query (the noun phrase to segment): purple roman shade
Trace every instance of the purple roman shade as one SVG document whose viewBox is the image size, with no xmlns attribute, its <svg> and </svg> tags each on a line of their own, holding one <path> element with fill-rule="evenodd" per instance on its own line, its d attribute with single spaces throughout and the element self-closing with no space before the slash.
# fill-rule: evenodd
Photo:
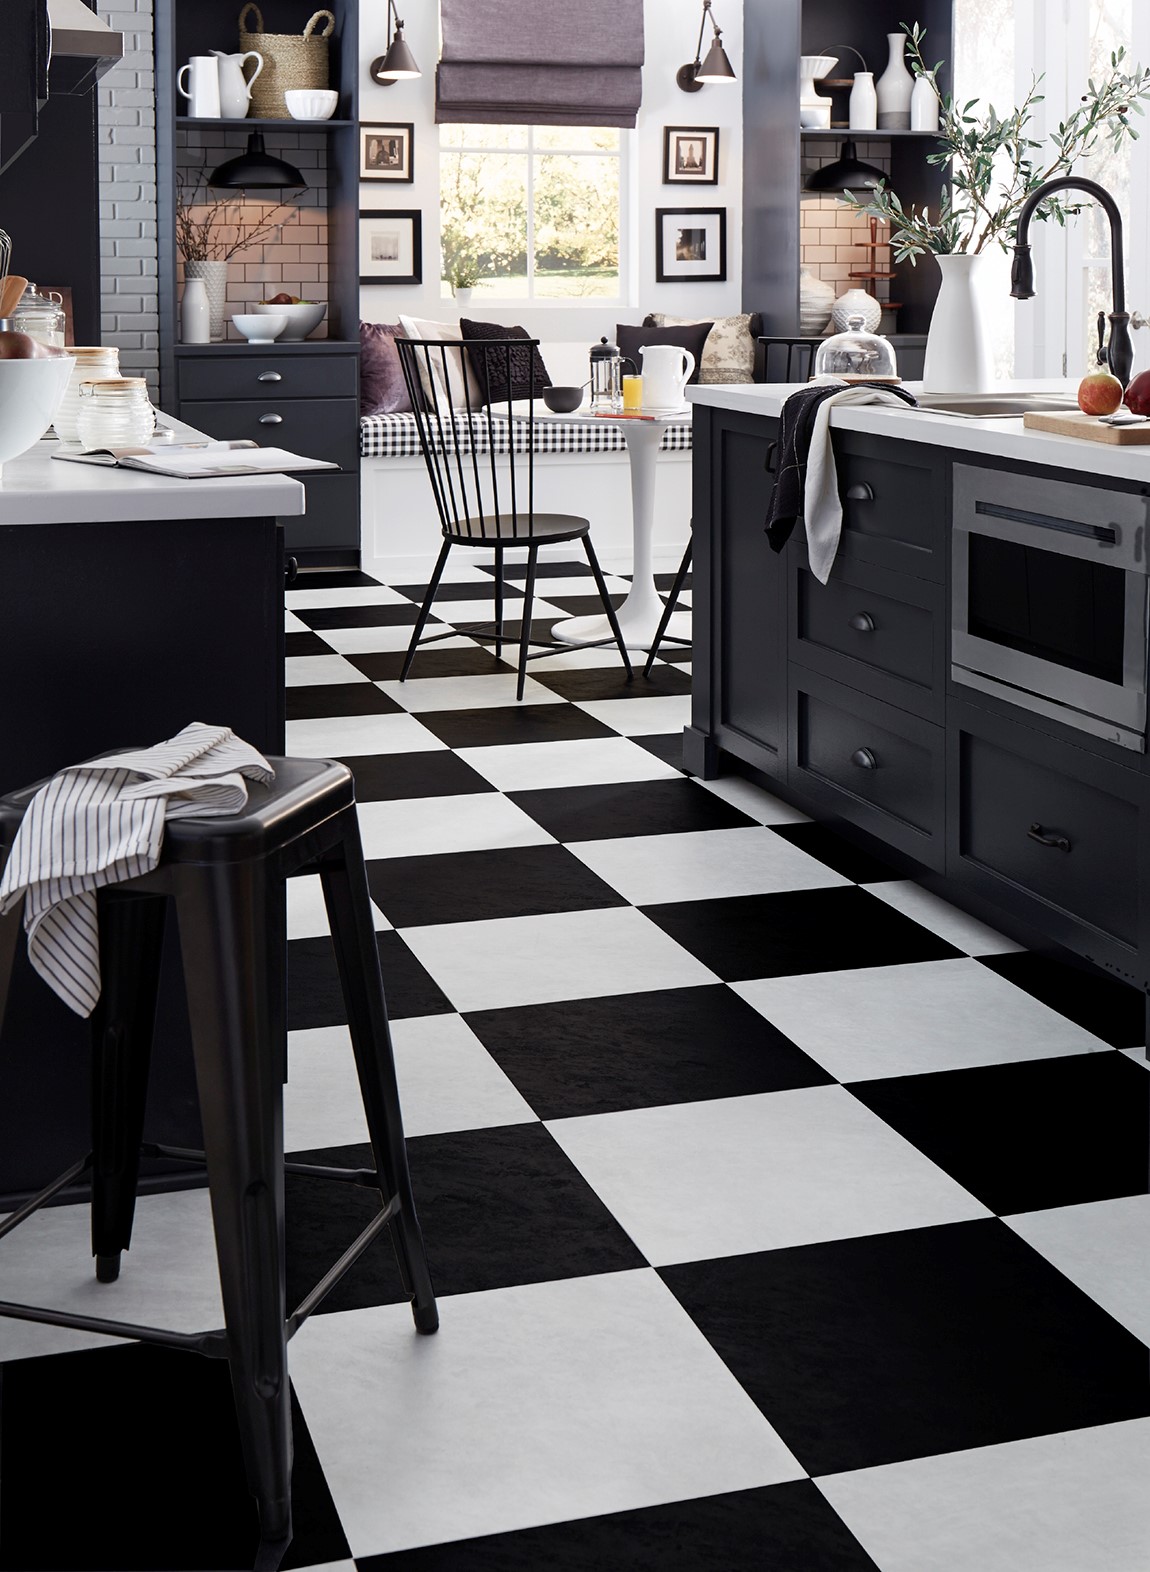
<svg viewBox="0 0 1150 1572">
<path fill-rule="evenodd" d="M 492 123 L 634 127 L 641 100 L 644 51 L 643 0 L 497 0 L 441 0 L 442 54 L 437 70 L 436 121 L 443 123 Z"/>
</svg>

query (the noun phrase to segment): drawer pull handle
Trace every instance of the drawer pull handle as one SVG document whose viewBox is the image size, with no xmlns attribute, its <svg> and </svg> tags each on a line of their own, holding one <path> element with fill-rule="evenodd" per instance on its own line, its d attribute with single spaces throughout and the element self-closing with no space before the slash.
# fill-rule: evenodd
<svg viewBox="0 0 1150 1572">
<path fill-rule="evenodd" d="M 257 380 L 262 383 L 267 382 L 277 383 L 282 381 L 282 374 L 277 371 L 266 371 L 258 375 Z"/>
<path fill-rule="evenodd" d="M 875 498 L 874 491 L 868 483 L 863 482 L 852 484 L 846 491 L 847 500 L 856 501 L 874 502 Z"/>
<path fill-rule="evenodd" d="M 852 629 L 861 633 L 871 633 L 875 631 L 876 625 L 872 617 L 867 612 L 860 612 L 849 618 L 849 625 Z"/>
<path fill-rule="evenodd" d="M 1041 824 L 1035 821 L 1028 830 L 1028 837 L 1041 845 L 1067 853 L 1071 851 L 1071 842 L 1066 836 L 1045 833 Z"/>
<path fill-rule="evenodd" d="M 777 441 L 771 440 L 768 445 L 764 461 L 764 469 L 766 473 L 774 475 L 776 471 L 776 459 L 778 447 Z"/>
<path fill-rule="evenodd" d="M 294 556 L 285 556 L 284 573 L 285 586 L 290 586 L 296 582 L 299 572 L 299 566 L 298 559 Z"/>
<path fill-rule="evenodd" d="M 860 748 L 851 755 L 851 763 L 857 767 L 868 770 L 874 770 L 878 768 L 878 761 L 874 753 L 869 748 Z"/>
<path fill-rule="evenodd" d="M 262 425 L 276 425 L 282 423 L 283 419 L 282 415 L 274 413 L 267 413 L 259 417 L 259 423 Z"/>
</svg>

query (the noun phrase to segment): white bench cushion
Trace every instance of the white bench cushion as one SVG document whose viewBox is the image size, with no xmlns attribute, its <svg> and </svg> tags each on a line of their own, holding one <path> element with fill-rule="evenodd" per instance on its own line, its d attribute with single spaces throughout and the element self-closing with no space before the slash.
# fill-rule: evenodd
<svg viewBox="0 0 1150 1572">
<path fill-rule="evenodd" d="M 529 433 L 535 454 L 599 454 L 625 451 L 624 433 L 614 424 L 544 418 L 533 422 L 476 412 L 459 412 L 453 417 L 462 451 L 499 454 L 528 452 Z M 360 453 L 364 458 L 410 458 L 421 456 L 417 417 L 412 413 L 365 416 L 360 419 Z M 691 450 L 691 423 L 689 418 L 667 424 L 659 449 L 664 452 L 687 452 Z M 437 433 L 439 450 L 443 451 L 442 433 Z M 454 450 L 454 439 L 448 444 Z"/>
</svg>

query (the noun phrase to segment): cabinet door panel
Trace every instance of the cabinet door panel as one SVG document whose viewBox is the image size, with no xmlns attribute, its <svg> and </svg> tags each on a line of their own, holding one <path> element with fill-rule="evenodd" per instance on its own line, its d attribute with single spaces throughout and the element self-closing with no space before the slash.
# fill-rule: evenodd
<svg viewBox="0 0 1150 1572">
<path fill-rule="evenodd" d="M 182 403 L 180 417 L 221 441 L 251 438 L 263 445 L 285 448 L 302 455 L 332 461 L 347 471 L 358 471 L 358 422 L 354 399 L 280 399 L 273 397 L 261 401 L 237 400 Z"/>
<path fill-rule="evenodd" d="M 946 514 L 945 454 L 914 442 L 875 438 L 852 432 L 838 432 L 833 438 L 843 511 L 843 529 L 840 551 L 844 559 L 857 559 L 923 578 L 942 580 L 945 575 L 944 535 Z"/>
<path fill-rule="evenodd" d="M 207 401 L 245 399 L 355 397 L 358 390 L 358 358 L 353 355 L 333 355 L 277 352 L 261 355 L 257 353 L 243 356 L 182 357 L 179 362 L 180 400 Z"/>
</svg>

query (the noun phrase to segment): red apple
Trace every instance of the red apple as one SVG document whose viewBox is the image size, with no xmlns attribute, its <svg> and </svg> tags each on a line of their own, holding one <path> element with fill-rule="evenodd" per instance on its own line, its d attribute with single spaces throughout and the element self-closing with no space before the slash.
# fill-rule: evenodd
<svg viewBox="0 0 1150 1572">
<path fill-rule="evenodd" d="M 1109 372 L 1102 369 L 1088 373 L 1080 382 L 1077 395 L 1078 407 L 1084 412 L 1091 415 L 1108 415 L 1114 413 L 1122 403 L 1123 391 L 1121 382 Z"/>
<path fill-rule="evenodd" d="M 1127 387 L 1124 402 L 1131 412 L 1140 415 L 1150 415 L 1150 371 L 1143 371 L 1133 378 Z"/>
</svg>

